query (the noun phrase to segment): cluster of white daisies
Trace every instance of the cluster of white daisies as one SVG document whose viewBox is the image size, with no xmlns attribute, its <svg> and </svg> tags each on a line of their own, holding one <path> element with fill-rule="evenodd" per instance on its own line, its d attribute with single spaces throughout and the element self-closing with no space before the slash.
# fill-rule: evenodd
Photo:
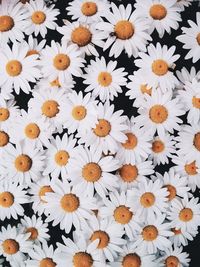
<svg viewBox="0 0 200 267">
<path fill-rule="evenodd" d="M 182 248 L 197 235 L 200 222 L 200 206 L 198 198 L 194 198 L 193 193 L 200 185 L 200 74 L 193 66 L 189 72 L 186 68 L 176 72 L 176 62 L 180 56 L 176 52 L 176 47 L 150 43 L 152 32 L 157 31 L 160 38 L 178 28 L 181 21 L 181 12 L 190 5 L 191 0 L 138 0 L 133 4 L 116 6 L 112 1 L 102 0 L 74 0 L 68 4 L 65 13 L 72 21 L 63 18 L 64 26 L 58 26 L 56 21 L 60 12 L 54 5 L 43 0 L 1 0 L 0 10 L 0 218 L 2 226 L 0 230 L 0 265 L 6 260 L 11 267 L 102 267 L 107 266 L 120 267 L 188 267 L 190 260 Z M 196 22 L 188 21 L 190 27 L 182 27 L 183 34 L 176 38 L 184 44 L 183 48 L 189 50 L 186 59 L 192 58 L 194 63 L 200 59 L 200 12 L 196 12 Z M 124 90 L 138 113 L 129 118 L 120 110 L 115 111 L 114 101 Z M 138 70 L 131 75 L 127 73 L 125 68 L 119 68 L 117 60 L 110 57 L 118 58 L 123 51 L 132 59 Z M 51 224 L 63 231 L 62 243 L 49 244 L 50 235 L 49 228 Z M 15 95 L 22 91 L 30 96 L 27 111 L 20 109 L 15 100 Z M 51 29 L 58 32 L 62 38 L 60 43 L 52 41 L 50 45 L 46 45 L 47 32 Z M 174 166 L 162 174 L 156 172 L 155 168 L 174 162 Z M 35 214 L 31 217 L 23 216 L 27 207 Z M 99 56 L 99 51 L 109 50 L 109 57 Z M 15 227 L 5 222 L 11 219 L 16 221 Z M 82 85 L 80 89 L 76 87 L 77 76 Z M 37 36 L 42 37 L 42 41 L 38 42 Z"/>
</svg>

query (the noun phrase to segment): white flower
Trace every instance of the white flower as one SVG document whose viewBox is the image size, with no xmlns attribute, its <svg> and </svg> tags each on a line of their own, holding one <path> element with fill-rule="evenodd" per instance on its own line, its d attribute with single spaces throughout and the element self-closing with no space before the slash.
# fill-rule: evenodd
<svg viewBox="0 0 200 267">
<path fill-rule="evenodd" d="M 193 0 L 178 0 L 176 4 L 177 6 L 181 8 L 181 11 L 184 11 L 185 9 L 185 7 L 189 7 L 191 5 L 192 1 Z"/>
<path fill-rule="evenodd" d="M 31 55 L 36 54 L 40 56 L 42 50 L 43 50 L 46 43 L 46 40 L 43 39 L 40 43 L 35 37 L 34 39 L 32 35 L 30 35 L 27 42 L 25 41 L 21 43 L 22 46 L 27 45 L 28 47 L 28 51 L 26 56 L 30 56 Z"/>
<path fill-rule="evenodd" d="M 175 247 L 180 247 L 181 245 L 186 246 L 188 245 L 188 240 L 191 241 L 193 241 L 195 236 L 198 234 L 198 229 L 191 229 L 190 231 L 184 230 L 173 228 L 171 230 L 174 234 L 174 235 L 169 237 L 170 241 L 174 244 Z"/>
<path fill-rule="evenodd" d="M 181 82 L 180 87 L 182 89 L 184 85 L 188 82 L 192 82 L 194 78 L 199 81 L 200 77 L 200 71 L 197 71 L 195 67 L 193 65 L 190 70 L 190 71 L 184 67 L 180 70 L 182 71 L 176 71 L 177 76 L 180 82 Z"/>
</svg>

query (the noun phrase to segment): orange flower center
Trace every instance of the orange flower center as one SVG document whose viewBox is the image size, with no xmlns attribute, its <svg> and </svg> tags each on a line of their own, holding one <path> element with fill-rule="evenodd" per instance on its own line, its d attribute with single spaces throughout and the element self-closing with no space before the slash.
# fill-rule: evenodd
<svg viewBox="0 0 200 267">
<path fill-rule="evenodd" d="M 8 192 L 3 192 L 1 193 L 0 194 L 0 206 L 5 207 L 3 208 L 8 208 L 12 206 L 14 202 L 14 195 L 12 193 Z"/>
<path fill-rule="evenodd" d="M 86 16 L 92 16 L 96 14 L 98 10 L 98 8 L 96 4 L 97 3 L 91 2 L 85 2 L 84 4 L 83 2 L 81 9 L 82 13 Z"/>
<path fill-rule="evenodd" d="M 26 55 L 26 57 L 33 55 L 38 55 L 40 53 L 36 50 L 32 49 L 33 50 L 29 50 Z"/>
<path fill-rule="evenodd" d="M 95 231 L 92 235 L 90 239 L 91 241 L 95 241 L 93 240 L 99 239 L 98 249 L 99 247 L 99 249 L 103 249 L 103 248 L 107 247 L 110 239 L 107 233 L 103 231 L 102 231 L 98 230 L 100 231 Z"/>
<path fill-rule="evenodd" d="M 142 233 L 143 239 L 146 241 L 152 241 L 156 239 L 158 235 L 158 231 L 156 227 L 152 225 L 147 225 L 149 226 L 144 227 Z"/>
<path fill-rule="evenodd" d="M 159 140 L 155 140 L 152 144 L 152 149 L 154 153 L 160 153 L 164 151 L 165 147 L 165 146 L 163 142 Z"/>
<path fill-rule="evenodd" d="M 196 38 L 198 44 L 200 45 L 200 34 L 199 32 Z"/>
<path fill-rule="evenodd" d="M 193 96 L 192 103 L 195 108 L 200 109 L 200 98 L 194 97 Z"/>
<path fill-rule="evenodd" d="M 19 250 L 19 243 L 13 239 L 5 239 L 7 240 L 3 241 L 2 245 L 3 249 L 6 254 L 11 255 L 16 254 Z"/>
<path fill-rule="evenodd" d="M 109 136 L 109 134 L 111 130 L 111 126 L 110 122 L 104 119 L 99 119 L 98 122 L 98 124 L 96 124 L 96 128 L 93 129 L 94 133 L 99 137 L 106 137 L 108 134 Z"/>
<path fill-rule="evenodd" d="M 168 195 L 168 199 L 169 201 L 173 200 L 176 196 L 176 194 L 177 192 L 175 187 L 171 185 L 167 185 L 163 187 L 167 188 L 167 190 L 169 194 Z"/>
<path fill-rule="evenodd" d="M 90 162 L 92 163 L 88 163 L 83 167 L 82 171 L 82 175 L 84 179 L 88 182 L 95 182 L 99 180 L 101 176 L 102 172 L 101 167 L 96 163 Z"/>
<path fill-rule="evenodd" d="M 61 199 L 60 203 L 62 208 L 63 208 L 64 211 L 69 212 L 73 212 L 77 210 L 80 204 L 79 199 L 77 196 L 71 193 L 67 194 L 65 194 Z"/>
<path fill-rule="evenodd" d="M 78 26 L 80 27 L 75 28 L 72 33 L 71 36 L 71 38 L 72 42 L 76 44 L 81 47 L 88 45 L 91 41 L 92 37 L 92 34 L 88 28 L 82 26 Z"/>
<path fill-rule="evenodd" d="M 2 147 L 6 146 L 9 142 L 9 136 L 6 132 L 2 131 L 0 131 L 0 147 Z"/>
<path fill-rule="evenodd" d="M 53 260 L 50 258 L 45 258 L 41 260 L 40 263 L 39 267 L 55 267 L 56 265 L 55 261 L 54 263 Z"/>
<path fill-rule="evenodd" d="M 130 183 L 136 180 L 136 179 L 138 175 L 138 170 L 136 166 L 134 165 L 128 164 L 123 165 L 122 167 L 119 171 L 119 173 L 124 182 L 126 182 Z"/>
<path fill-rule="evenodd" d="M 112 75 L 108 72 L 101 72 L 98 76 L 98 80 L 99 84 L 103 87 L 108 87 L 112 82 Z"/>
<path fill-rule="evenodd" d="M 123 205 L 118 207 L 114 210 L 114 215 L 115 221 L 121 224 L 125 224 L 129 223 L 132 218 L 133 214 L 129 209 L 129 208 Z"/>
<path fill-rule="evenodd" d="M 72 110 L 72 115 L 74 119 L 79 121 L 83 120 L 86 116 L 87 112 L 86 108 L 84 106 L 78 105 L 80 106 L 75 106 Z"/>
<path fill-rule="evenodd" d="M 140 267 L 141 265 L 141 260 L 139 256 L 135 253 L 132 253 L 128 254 L 123 258 L 122 265 L 124 267 Z"/>
<path fill-rule="evenodd" d="M 142 195 L 140 198 L 140 202 L 143 207 L 148 208 L 152 206 L 153 206 L 153 205 L 155 202 L 155 198 L 154 194 L 150 192 L 147 192 L 143 194 Z"/>
<path fill-rule="evenodd" d="M 6 65 L 6 70 L 9 76 L 14 77 L 19 75 L 22 71 L 22 64 L 17 60 L 13 60 L 9 61 Z"/>
<path fill-rule="evenodd" d="M 31 18 L 33 23 L 39 25 L 43 23 L 44 23 L 44 22 L 46 19 L 46 14 L 44 12 L 40 11 L 36 11 L 32 14 Z"/>
<path fill-rule="evenodd" d="M 76 253 L 73 257 L 73 267 L 92 267 L 93 265 L 93 260 L 90 254 L 89 254 L 85 252 L 80 252 Z"/>
<path fill-rule="evenodd" d="M 52 186 L 42 186 L 40 189 L 39 194 L 40 200 L 44 203 L 45 203 L 47 202 L 43 200 L 42 197 L 46 195 L 46 193 L 51 192 L 53 193 L 54 192 L 51 187 Z"/>
<path fill-rule="evenodd" d="M 40 129 L 37 124 L 33 123 L 28 124 L 25 128 L 25 133 L 27 137 L 31 139 L 34 139 L 38 138 L 39 134 L 40 136 Z"/>
<path fill-rule="evenodd" d="M 152 92 L 152 88 L 148 88 L 146 84 L 142 84 L 140 87 L 140 89 L 142 93 L 142 94 L 146 94 L 145 93 L 151 96 Z"/>
<path fill-rule="evenodd" d="M 30 157 L 26 155 L 22 154 L 18 156 L 15 160 L 15 169 L 16 167 L 17 171 L 22 172 L 26 172 L 30 170 L 32 166 L 32 161 Z"/>
<path fill-rule="evenodd" d="M 122 40 L 126 40 L 131 38 L 133 36 L 134 32 L 134 28 L 133 24 L 129 21 L 125 20 L 122 20 L 118 22 L 117 23 L 114 28 L 115 33 L 117 37 L 118 38 Z"/>
<path fill-rule="evenodd" d="M 155 123 L 159 124 L 165 122 L 168 117 L 168 110 L 162 105 L 155 105 L 151 107 L 149 111 L 149 116 L 151 120 Z"/>
<path fill-rule="evenodd" d="M 181 229 L 177 229 L 173 228 L 171 229 L 174 234 L 177 235 L 181 234 Z"/>
<path fill-rule="evenodd" d="M 38 230 L 36 228 L 32 227 L 28 228 L 27 227 L 26 233 L 30 233 L 32 235 L 29 236 L 29 240 L 33 240 L 32 241 L 37 239 L 38 235 Z"/>
<path fill-rule="evenodd" d="M 163 5 L 159 4 L 155 4 L 153 5 L 152 5 L 149 12 L 151 17 L 155 20 L 161 20 L 165 18 L 167 14 L 167 10 Z"/>
<path fill-rule="evenodd" d="M 6 108 L 0 108 L 0 121 L 5 121 L 9 118 L 10 114 L 9 110 Z"/>
<path fill-rule="evenodd" d="M 125 143 L 122 144 L 122 146 L 126 149 L 130 150 L 135 148 L 137 145 L 138 141 L 136 136 L 132 133 L 127 133 L 126 135 L 128 139 Z"/>
<path fill-rule="evenodd" d="M 61 84 L 59 83 L 59 79 L 57 78 L 51 82 L 50 83 L 51 86 L 54 87 L 61 87 Z"/>
<path fill-rule="evenodd" d="M 195 147 L 199 152 L 200 150 L 200 132 L 197 132 L 199 133 L 195 134 L 193 142 Z"/>
<path fill-rule="evenodd" d="M 179 214 L 179 219 L 184 222 L 188 222 L 192 220 L 193 216 L 193 212 L 192 209 L 188 208 L 185 208 L 181 210 Z"/>
<path fill-rule="evenodd" d="M 170 256 L 166 258 L 165 262 L 165 266 L 168 267 L 178 267 L 179 265 L 179 261 L 177 257 L 175 256 Z"/>
<path fill-rule="evenodd" d="M 42 112 L 46 117 L 51 118 L 55 117 L 59 112 L 59 105 L 56 101 L 52 100 L 47 100 L 47 101 L 43 103 L 42 108 Z"/>
<path fill-rule="evenodd" d="M 152 69 L 153 73 L 159 76 L 161 76 L 165 75 L 168 71 L 168 66 L 167 62 L 161 59 L 156 59 L 158 60 L 154 60 L 152 64 Z"/>
<path fill-rule="evenodd" d="M 61 150 L 59 151 L 55 154 L 55 162 L 60 166 L 64 166 L 68 163 L 69 157 L 69 155 L 67 151 Z"/>
<path fill-rule="evenodd" d="M 0 32 L 5 32 L 11 30 L 14 26 L 14 22 L 13 18 L 7 15 L 2 15 L 4 16 L 0 16 Z"/>
<path fill-rule="evenodd" d="M 58 54 L 54 57 L 53 62 L 54 67 L 58 70 L 63 71 L 67 69 L 70 65 L 70 58 L 65 54 L 59 53 L 61 54 Z"/>
<path fill-rule="evenodd" d="M 198 173 L 197 170 L 198 169 L 196 165 L 196 161 L 191 162 L 190 164 L 186 164 L 184 168 L 185 168 L 186 173 L 189 175 L 196 175 Z"/>
</svg>

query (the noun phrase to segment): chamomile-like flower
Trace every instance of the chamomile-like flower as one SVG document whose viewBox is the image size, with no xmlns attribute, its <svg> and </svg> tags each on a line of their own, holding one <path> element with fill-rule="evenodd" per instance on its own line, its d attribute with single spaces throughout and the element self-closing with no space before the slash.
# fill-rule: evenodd
<svg viewBox="0 0 200 267">
<path fill-rule="evenodd" d="M 179 124 L 183 121 L 178 117 L 184 114 L 182 107 L 182 105 L 177 98 L 172 98 L 172 93 L 169 91 L 164 94 L 162 94 L 160 90 L 157 89 L 156 91 L 153 91 L 151 96 L 145 94 L 143 102 L 141 99 L 141 106 L 138 110 L 140 115 L 135 118 L 135 122 L 140 126 L 138 127 L 143 126 L 144 131 L 148 131 L 152 136 L 157 132 L 158 136 L 162 139 L 165 135 L 166 130 L 167 131 L 173 134 L 174 130 L 179 130 L 180 128 Z"/>
<path fill-rule="evenodd" d="M 99 97 L 100 100 L 104 102 L 110 100 L 114 100 L 114 97 L 118 97 L 118 93 L 122 93 L 122 86 L 125 86 L 127 81 L 126 77 L 127 73 L 124 68 L 116 68 L 117 64 L 117 61 L 109 61 L 107 65 L 105 58 L 101 57 L 102 58 L 96 58 L 96 60 L 92 60 L 90 61 L 90 65 L 85 69 L 86 73 L 84 76 L 84 82 L 82 82 L 88 86 L 85 89 L 86 92 L 92 91 L 92 95 L 95 97 Z"/>
<path fill-rule="evenodd" d="M 56 18 L 59 14 L 60 13 L 58 9 L 55 9 L 54 4 L 49 7 L 47 7 L 47 6 L 43 0 L 31 0 L 27 2 L 25 6 L 27 10 L 27 15 L 25 29 L 26 34 L 29 35 L 33 33 L 37 36 L 39 35 L 39 32 L 44 39 L 47 33 L 47 28 L 53 30 L 55 29 L 57 25 L 55 22 Z"/>
<path fill-rule="evenodd" d="M 20 225 L 19 223 L 18 227 L 21 231 L 25 233 L 29 233 L 29 240 L 36 244 L 42 243 L 46 241 L 50 238 L 50 236 L 47 232 L 49 231 L 47 223 L 43 223 L 42 219 L 39 217 L 38 219 L 34 214 L 31 218 L 27 216 L 24 216 L 22 220 L 21 218 Z"/>
<path fill-rule="evenodd" d="M 71 160 L 69 170 L 69 179 L 71 179 L 72 183 L 80 194 L 83 195 L 93 196 L 95 191 L 103 198 L 108 192 L 108 190 L 112 191 L 118 187 L 117 178 L 112 172 L 116 170 L 119 166 L 119 162 L 112 156 L 102 156 L 101 150 L 98 149 L 96 150 L 92 148 L 89 149 L 81 147 L 78 147 L 77 152 Z"/>
<path fill-rule="evenodd" d="M 196 15 L 196 23 L 190 20 L 188 20 L 188 24 L 191 26 L 189 28 L 185 27 L 182 27 L 182 35 L 179 36 L 175 38 L 184 44 L 183 47 L 185 49 L 189 50 L 189 51 L 185 57 L 185 59 L 189 59 L 192 58 L 192 62 L 194 63 L 198 61 L 200 58 L 199 53 L 200 55 L 200 12 L 197 12 Z"/>
<path fill-rule="evenodd" d="M 81 55 L 81 51 L 79 50 L 75 44 L 70 44 L 72 45 L 67 46 L 63 42 L 62 46 L 54 41 L 52 41 L 50 46 L 46 46 L 44 50 L 42 52 L 41 62 L 42 72 L 43 76 L 47 78 L 52 81 L 58 78 L 59 81 L 62 86 L 66 81 L 67 83 L 72 79 L 72 75 L 80 77 L 82 74 L 81 66 L 82 68 L 84 65 L 85 60 L 83 59 Z"/>
<path fill-rule="evenodd" d="M 200 71 L 197 71 L 195 67 L 193 65 L 190 70 L 190 71 L 184 67 L 180 70 L 182 71 L 177 71 L 176 73 L 178 78 L 181 83 L 179 87 L 182 89 L 183 89 L 183 86 L 188 82 L 192 82 L 194 78 L 198 81 L 199 81 L 200 77 Z"/>
<path fill-rule="evenodd" d="M 177 30 L 179 25 L 178 23 L 181 21 L 180 11 L 180 7 L 176 4 L 178 0 L 163 1 L 165 0 L 136 0 L 135 9 L 136 7 L 136 13 L 138 13 L 141 17 L 141 15 L 146 18 L 148 18 L 150 27 L 149 32 L 152 33 L 155 29 L 158 33 L 160 38 L 162 38 L 166 30 L 167 34 L 171 34 L 171 29 Z"/>
<path fill-rule="evenodd" d="M 135 211 L 134 213 L 132 209 L 131 211 L 131 206 L 127 198 L 127 194 L 123 191 L 119 193 L 117 191 L 109 193 L 109 201 L 107 197 L 103 199 L 104 204 L 105 205 L 99 208 L 99 213 L 98 213 L 100 217 L 105 218 L 111 219 L 112 221 L 123 226 L 125 233 L 128 237 L 128 238 L 133 240 L 135 231 L 139 230 L 140 229 L 138 225 L 139 223 L 139 218 L 135 218 Z"/>
<path fill-rule="evenodd" d="M 40 56 L 41 52 L 43 49 L 46 43 L 46 40 L 42 40 L 40 43 L 35 37 L 34 39 L 32 35 L 31 34 L 28 38 L 28 39 L 27 43 L 24 43 L 25 41 L 20 44 L 24 46 L 26 44 L 28 47 L 28 51 L 26 56 L 34 55 L 35 54 Z"/>
<path fill-rule="evenodd" d="M 69 1 L 69 6 L 65 9 L 68 11 L 68 15 L 72 16 L 72 17 L 73 20 L 77 20 L 81 22 L 89 24 L 94 23 L 100 21 L 102 21 L 102 18 L 107 11 L 109 10 L 110 4 L 107 0 L 94 0 L 90 1 L 86 0 L 74 0 L 70 2 Z"/>
<path fill-rule="evenodd" d="M 53 178 L 58 178 L 61 173 L 61 175 L 62 179 L 66 177 L 68 172 L 68 167 L 70 160 L 73 155 L 74 149 L 76 142 L 76 140 L 72 135 L 68 137 L 69 136 L 65 133 L 62 138 L 62 140 L 57 134 L 55 138 L 56 139 L 52 139 L 46 151 L 46 166 L 44 170 L 43 175 L 51 174 L 52 179 Z"/>
<path fill-rule="evenodd" d="M 200 224 L 199 222 L 200 218 L 200 204 L 198 204 L 199 199 L 194 197 L 190 199 L 189 200 L 187 196 L 186 195 L 184 199 L 179 199 L 174 200 L 171 204 L 169 213 L 168 217 L 171 222 L 171 227 L 176 229 L 180 229 L 182 231 L 187 231 L 189 232 L 195 230 Z"/>
<path fill-rule="evenodd" d="M 119 110 L 114 112 L 114 105 L 110 105 L 107 101 L 105 104 L 99 103 L 97 107 L 97 116 L 98 122 L 95 127 L 89 130 L 88 129 L 87 135 L 83 135 L 80 140 L 80 142 L 85 143 L 87 147 L 88 146 L 92 146 L 96 149 L 100 149 L 103 153 L 107 154 L 108 152 L 115 153 L 118 149 L 119 142 L 120 143 L 124 143 L 127 139 L 127 138 L 124 132 L 128 127 L 125 123 L 127 117 L 122 115 L 123 111 Z"/>
<path fill-rule="evenodd" d="M 168 208 L 167 198 L 168 194 L 167 189 L 162 187 L 162 182 L 158 179 L 153 182 L 152 180 L 146 181 L 148 180 L 145 180 L 137 184 L 137 186 L 129 190 L 128 191 L 127 196 L 128 194 L 128 199 L 127 204 L 128 202 L 129 207 L 131 207 L 131 211 L 135 212 L 138 217 L 143 219 L 144 221 L 153 219 L 155 215 L 159 217 L 164 211 L 165 213 L 167 206 Z"/>
<path fill-rule="evenodd" d="M 9 144 L 5 149 L 2 155 L 1 164 L 3 168 L 2 179 L 5 180 L 10 179 L 8 180 L 18 182 L 21 184 L 25 186 L 31 185 L 30 184 L 32 179 L 34 181 L 38 180 L 44 167 L 44 158 L 43 151 L 40 150 L 30 143 L 23 142 L 21 143 L 17 143 L 15 148 L 13 145 Z"/>
<path fill-rule="evenodd" d="M 188 240 L 191 241 L 193 241 L 195 236 L 198 234 L 198 229 L 190 229 L 190 231 L 185 230 L 177 229 L 175 227 L 170 230 L 175 234 L 169 237 L 169 238 L 172 243 L 173 243 L 174 247 L 186 246 L 188 245 Z"/>
<path fill-rule="evenodd" d="M 45 214 L 47 215 L 46 222 L 52 221 L 52 225 L 54 226 L 59 224 L 61 230 L 65 230 L 66 233 L 69 233 L 71 230 L 73 224 L 77 231 L 81 229 L 85 225 L 86 228 L 88 224 L 87 220 L 88 222 L 94 213 L 91 211 L 96 209 L 95 199 L 91 197 L 85 197 L 81 194 L 77 192 L 76 188 L 72 187 L 66 179 L 62 179 L 64 181 L 56 180 L 51 185 L 53 192 L 48 192 L 43 196 L 43 200 L 47 202 L 45 209 Z"/>
<path fill-rule="evenodd" d="M 173 46 L 168 49 L 167 45 L 161 46 L 160 42 L 159 44 L 158 42 L 155 47 L 152 43 L 147 48 L 148 54 L 144 53 L 145 52 L 140 52 L 139 55 L 140 58 L 134 61 L 136 66 L 139 67 L 143 75 L 147 77 L 147 86 L 151 88 L 155 88 L 155 89 L 159 87 L 164 94 L 166 91 L 174 89 L 179 83 L 178 79 L 175 76 L 171 70 L 170 72 L 170 68 L 174 68 L 174 63 L 180 56 L 181 55 L 174 54 L 176 48 L 177 47 Z"/>
<path fill-rule="evenodd" d="M 186 7 L 189 7 L 191 5 L 192 1 L 193 0 L 177 0 L 177 1 L 176 5 L 182 10 L 180 11 L 184 11 Z"/>
<path fill-rule="evenodd" d="M 72 79 L 66 80 L 64 84 L 61 85 L 61 84 L 58 77 L 55 79 L 53 79 L 53 80 L 47 77 L 40 80 L 36 85 L 34 89 L 37 90 L 42 91 L 48 89 L 46 88 L 58 89 L 66 93 L 70 93 L 74 91 L 72 90 L 75 84 L 75 83 Z"/>
<path fill-rule="evenodd" d="M 0 86 L 6 91 L 12 89 L 19 95 L 20 89 L 28 95 L 31 89 L 29 82 L 35 82 L 41 76 L 40 71 L 38 67 L 38 60 L 37 62 L 38 55 L 33 54 L 28 57 L 26 56 L 28 51 L 28 46 L 22 46 L 15 42 L 11 48 L 7 45 L 5 45 L 4 49 L 0 51 L 0 57 L 1 61 L 0 70 Z"/>
<path fill-rule="evenodd" d="M 154 137 L 152 141 L 151 142 L 151 152 L 149 155 L 149 159 L 153 160 L 154 164 L 154 165 L 167 164 L 169 163 L 169 159 L 173 158 L 176 153 L 175 145 L 174 136 L 170 135 L 166 133 L 161 139 L 159 136 Z"/>
<path fill-rule="evenodd" d="M 128 56 L 129 57 L 133 56 L 136 57 L 138 56 L 138 51 L 146 51 L 147 42 L 152 40 L 150 36 L 147 32 L 149 28 L 148 20 L 141 19 L 141 15 L 139 16 L 134 12 L 132 12 L 132 7 L 129 3 L 126 8 L 122 5 L 119 6 L 119 8 L 113 3 L 111 3 L 111 7 L 112 11 L 107 12 L 103 15 L 108 22 L 101 22 L 97 23 L 96 28 L 105 32 L 108 36 L 104 46 L 104 50 L 105 50 L 112 46 L 110 50 L 109 57 L 113 56 L 116 58 L 121 54 L 124 49 Z"/>
<path fill-rule="evenodd" d="M 17 185 L 16 183 L 8 182 L 1 183 L 3 182 L 0 183 L 0 218 L 3 222 L 7 217 L 8 219 L 13 218 L 17 221 L 18 216 L 22 216 L 24 213 L 24 209 L 22 205 L 26 203 L 29 203 L 29 198 L 27 195 L 25 190 L 23 190 L 23 186 L 21 185 Z"/>
</svg>

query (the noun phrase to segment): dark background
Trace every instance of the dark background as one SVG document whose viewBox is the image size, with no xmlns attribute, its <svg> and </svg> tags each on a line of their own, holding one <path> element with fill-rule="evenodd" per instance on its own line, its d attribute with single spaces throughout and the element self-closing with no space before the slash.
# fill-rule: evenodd
<svg viewBox="0 0 200 267">
<path fill-rule="evenodd" d="M 191 20 L 196 21 L 196 12 L 200 11 L 200 1 L 194 1 L 190 7 L 186 8 L 184 12 L 181 13 L 182 17 L 182 22 L 181 22 L 178 30 L 172 30 L 171 35 L 165 33 L 164 37 L 160 39 L 156 31 L 152 35 L 153 42 L 155 45 L 158 41 L 163 45 L 171 46 L 174 45 L 176 46 L 176 53 L 182 55 L 176 63 L 176 70 L 180 70 L 185 66 L 189 71 L 194 65 L 198 72 L 200 65 L 198 61 L 196 64 L 192 64 L 192 60 L 185 60 L 184 58 L 188 50 L 182 49 L 182 44 L 175 39 L 175 37 L 181 34 L 181 27 L 184 26 L 188 27 L 187 20 Z M 132 106 L 132 102 L 125 94 L 127 90 L 125 87 L 123 93 L 118 96 L 113 102 L 116 110 L 123 109 L 125 114 L 130 117 L 133 115 L 137 116 L 137 109 Z M 184 251 L 189 253 L 191 260 L 190 267 L 199 267 L 200 265 L 199 261 L 200 245 L 200 233 L 193 242 L 189 242 L 189 245 L 184 248 Z M 137 69 L 134 64 L 134 58 L 129 58 L 123 52 L 117 59 L 118 63 L 117 67 L 125 67 L 130 76 L 133 72 Z M 51 237 L 49 243 L 56 247 L 56 242 L 62 242 L 62 235 L 68 236 L 64 233 L 66 232 L 60 230 L 59 226 L 53 228 L 50 222 L 49 224 L 49 233 Z M 58 7 L 61 13 L 58 17 L 58 22 L 59 26 L 63 25 L 62 19 L 71 19 L 67 16 L 65 8 L 70 1 L 68 0 L 57 0 L 56 6 Z M 18 105 L 22 108 L 27 110 L 27 104 L 32 95 L 27 95 L 21 91 L 19 95 L 15 95 L 16 100 Z M 62 36 L 58 33 L 56 31 L 48 30 L 48 33 L 46 37 L 47 42 L 50 46 L 51 40 L 60 41 Z M 78 91 L 84 90 L 85 86 L 82 82 L 82 78 L 75 78 L 76 84 L 74 89 Z M 13 225 L 13 226 L 18 224 L 20 220 L 17 221 L 13 220 L 5 220 L 4 222 L 0 221 L 0 226 L 6 226 L 9 224 Z M 161 173 L 163 173 L 169 169 L 172 165 L 172 162 L 168 165 L 162 165 L 155 169 Z M 24 205 L 25 215 L 32 216 L 33 212 L 31 208 L 31 204 L 26 204 L 28 205 Z M 125 0 L 121 1 L 115 0 L 111 0 L 118 5 L 121 3 L 126 6 L 129 2 L 133 5 L 135 1 L 131 0 Z M 109 48 L 107 51 L 103 52 L 101 48 L 98 49 L 100 56 L 102 55 L 109 60 Z M 86 57 L 87 63 L 94 57 Z M 195 192 L 195 196 L 199 196 L 199 190 Z M 39 35 L 38 40 L 43 39 Z M 183 117 L 185 124 L 187 120 Z M 110 58 L 110 60 L 115 60 L 114 58 Z M 5 266 L 9 266 L 7 263 Z M 45 216 L 42 218 L 45 219 Z"/>
</svg>

